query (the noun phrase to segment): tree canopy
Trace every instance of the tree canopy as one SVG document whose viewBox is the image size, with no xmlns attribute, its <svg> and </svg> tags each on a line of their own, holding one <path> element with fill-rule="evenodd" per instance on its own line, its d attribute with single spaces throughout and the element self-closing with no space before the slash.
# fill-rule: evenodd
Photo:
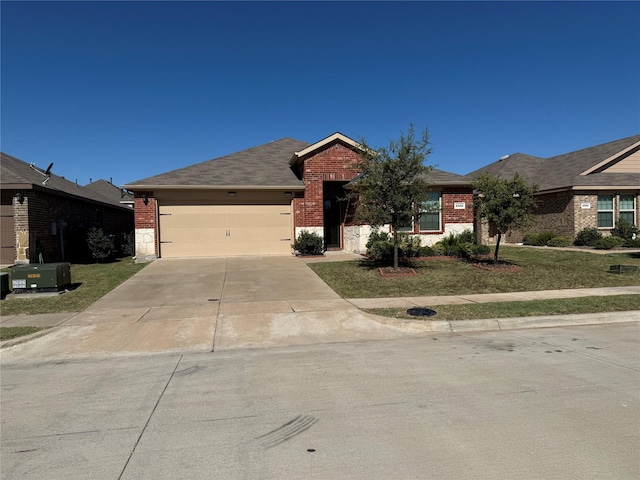
<svg viewBox="0 0 640 480">
<path fill-rule="evenodd" d="M 429 175 L 432 169 L 423 163 L 432 150 L 427 129 L 417 138 L 412 124 L 406 134 L 402 133 L 399 139 L 390 141 L 389 146 L 375 149 L 370 148 L 364 139 L 360 142 L 363 150 L 363 161 L 353 166 L 360 174 L 352 183 L 351 196 L 357 199 L 355 218 L 357 222 L 377 227 L 388 224 L 392 226 L 394 242 L 394 268 L 398 268 L 398 229 L 412 222 L 413 217 L 419 214 L 419 206 L 426 200 L 429 186 Z"/>
<path fill-rule="evenodd" d="M 527 182 L 525 178 L 516 173 L 514 177 L 510 180 L 490 175 L 485 173 L 478 177 L 473 183 L 474 192 L 476 193 L 474 206 L 476 214 L 479 218 L 485 219 L 496 228 L 498 235 L 494 256 L 494 262 L 497 262 L 500 243 L 502 235 L 514 230 L 520 230 L 529 227 L 535 219 L 534 210 L 536 204 L 534 196 L 537 191 L 537 185 Z"/>
</svg>

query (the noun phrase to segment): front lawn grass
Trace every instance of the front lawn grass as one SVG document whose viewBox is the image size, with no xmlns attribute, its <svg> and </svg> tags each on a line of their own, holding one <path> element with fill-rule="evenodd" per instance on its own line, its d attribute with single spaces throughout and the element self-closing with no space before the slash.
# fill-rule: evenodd
<svg viewBox="0 0 640 480">
<path fill-rule="evenodd" d="M 31 334 L 39 331 L 44 329 L 44 327 L 34 327 L 28 326 L 26 327 L 0 327 L 0 341 L 7 340 Z"/>
<path fill-rule="evenodd" d="M 474 319 L 486 319 L 548 315 L 580 314 L 640 310 L 640 295 L 623 295 L 544 300 L 507 302 L 485 303 L 478 304 L 422 306 L 436 311 L 436 315 L 429 317 L 410 316 L 405 308 L 366 309 L 367 312 L 388 317 L 417 320 L 445 320 L 450 321 Z"/>
<path fill-rule="evenodd" d="M 25 298 L 5 299 L 0 302 L 1 315 L 34 314 L 70 312 L 80 312 L 99 299 L 107 293 L 142 269 L 146 264 L 136 264 L 131 257 L 109 263 L 87 264 L 72 264 L 71 269 L 71 278 L 72 288 L 68 292 L 51 297 L 37 298 Z M 29 292 L 22 295 L 31 295 Z"/>
<path fill-rule="evenodd" d="M 310 267 L 333 289 L 344 298 L 362 298 L 449 295 L 561 289 L 640 285 L 640 274 L 609 274 L 610 265 L 620 264 L 640 266 L 640 255 L 631 253 L 599 255 L 587 252 L 554 250 L 509 246 L 503 246 L 500 250 L 500 259 L 521 267 L 519 272 L 495 272 L 483 270 L 473 266 L 471 262 L 455 259 L 433 259 L 412 262 L 411 266 L 417 271 L 415 277 L 382 277 L 377 270 L 379 266 L 365 259 L 347 262 L 310 263 Z"/>
</svg>

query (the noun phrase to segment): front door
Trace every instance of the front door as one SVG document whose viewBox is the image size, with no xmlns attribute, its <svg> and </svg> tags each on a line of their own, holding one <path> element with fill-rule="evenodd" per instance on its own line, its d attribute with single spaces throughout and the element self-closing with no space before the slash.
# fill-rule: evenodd
<svg viewBox="0 0 640 480">
<path fill-rule="evenodd" d="M 324 237 L 326 249 L 342 249 L 342 226 L 344 221 L 346 201 L 344 201 L 345 194 L 343 186 L 348 182 L 325 181 L 323 185 L 323 203 L 324 225 Z"/>
</svg>

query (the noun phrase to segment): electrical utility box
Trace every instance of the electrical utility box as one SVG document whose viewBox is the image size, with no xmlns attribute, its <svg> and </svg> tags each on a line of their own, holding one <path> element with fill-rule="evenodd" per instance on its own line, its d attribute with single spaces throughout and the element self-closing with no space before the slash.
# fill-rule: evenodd
<svg viewBox="0 0 640 480">
<path fill-rule="evenodd" d="M 36 291 L 40 292 L 61 291 L 71 283 L 70 263 L 50 263 L 46 264 L 32 264 L 15 266 L 11 268 L 11 285 L 14 293 L 32 292 Z"/>
</svg>

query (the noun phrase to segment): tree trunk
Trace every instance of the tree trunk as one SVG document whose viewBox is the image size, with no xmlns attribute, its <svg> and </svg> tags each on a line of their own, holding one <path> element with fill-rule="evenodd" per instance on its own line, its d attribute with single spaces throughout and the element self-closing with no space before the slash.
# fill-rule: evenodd
<svg viewBox="0 0 640 480">
<path fill-rule="evenodd" d="M 394 243 L 394 252 L 393 265 L 394 269 L 398 269 L 399 268 L 398 249 L 398 236 L 397 229 L 394 229 L 393 233 Z"/>
<path fill-rule="evenodd" d="M 498 261 L 498 255 L 501 238 L 501 232 L 498 232 L 498 234 L 496 246 L 494 253 L 494 263 L 497 263 Z"/>
</svg>

